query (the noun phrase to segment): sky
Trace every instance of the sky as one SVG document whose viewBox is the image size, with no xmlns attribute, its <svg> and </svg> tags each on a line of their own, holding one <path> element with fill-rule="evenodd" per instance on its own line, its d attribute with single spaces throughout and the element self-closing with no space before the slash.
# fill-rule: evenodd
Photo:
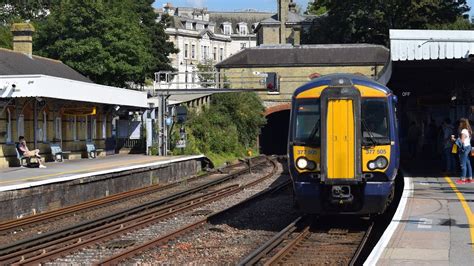
<svg viewBox="0 0 474 266">
<path fill-rule="evenodd" d="M 263 11 L 276 12 L 277 0 L 156 0 L 154 6 L 157 7 L 162 7 L 162 5 L 168 2 L 172 3 L 176 7 L 182 6 L 191 7 L 206 7 L 210 10 L 215 11 L 232 11 L 246 9 L 255 9 L 259 11 Z M 306 10 L 307 4 L 310 0 L 294 0 L 302 9 L 303 11 Z M 470 13 L 471 17 L 474 15 L 474 0 L 466 0 L 471 9 Z"/>
<path fill-rule="evenodd" d="M 277 0 L 156 0 L 154 6 L 157 7 L 162 7 L 164 3 L 170 2 L 173 6 L 178 7 L 206 7 L 212 11 L 232 11 L 246 9 L 255 9 L 259 11 L 263 11 L 276 12 L 277 4 Z M 302 7 L 302 10 L 306 10 L 307 4 L 309 0 L 294 0 L 298 5 Z"/>
</svg>

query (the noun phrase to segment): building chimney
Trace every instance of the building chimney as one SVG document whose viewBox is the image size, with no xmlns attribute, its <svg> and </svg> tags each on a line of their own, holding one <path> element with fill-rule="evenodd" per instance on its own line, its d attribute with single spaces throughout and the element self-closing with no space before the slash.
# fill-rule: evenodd
<svg viewBox="0 0 474 266">
<path fill-rule="evenodd" d="M 290 2 L 289 5 L 289 12 L 297 13 L 296 7 L 296 3 L 292 2 Z"/>
<path fill-rule="evenodd" d="M 288 21 L 289 5 L 292 0 L 278 0 L 278 19 L 280 22 L 280 43 L 285 45 L 286 41 L 286 22 Z"/>
<path fill-rule="evenodd" d="M 11 29 L 13 36 L 13 49 L 14 51 L 23 53 L 31 57 L 32 55 L 32 37 L 35 30 L 35 29 L 32 24 L 26 23 L 16 23 L 12 25 Z"/>
</svg>

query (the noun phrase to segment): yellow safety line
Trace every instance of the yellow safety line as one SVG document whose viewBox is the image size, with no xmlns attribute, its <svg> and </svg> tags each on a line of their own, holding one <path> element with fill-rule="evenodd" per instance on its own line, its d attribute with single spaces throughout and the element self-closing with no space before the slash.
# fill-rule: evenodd
<svg viewBox="0 0 474 266">
<path fill-rule="evenodd" d="M 150 163 L 155 162 L 155 160 L 145 159 L 141 159 L 139 160 L 127 161 L 123 162 L 107 163 L 101 164 L 98 166 L 85 169 L 87 170 L 82 169 L 69 171 L 66 171 L 58 173 L 32 177 L 26 177 L 18 179 L 6 181 L 0 181 L 0 184 L 15 183 L 21 181 L 30 181 L 43 178 L 63 175 L 76 173 L 85 172 L 92 170 L 105 169 L 115 166 L 131 166 L 130 164 L 140 163 L 145 162 Z"/>
<path fill-rule="evenodd" d="M 447 181 L 451 188 L 456 194 L 462 206 L 467 217 L 469 227 L 470 231 L 471 241 L 471 246 L 473 253 L 474 251 L 474 215 L 471 210 L 470 207 L 464 197 L 464 196 L 458 189 L 450 177 L 445 177 L 446 182 Z"/>
</svg>

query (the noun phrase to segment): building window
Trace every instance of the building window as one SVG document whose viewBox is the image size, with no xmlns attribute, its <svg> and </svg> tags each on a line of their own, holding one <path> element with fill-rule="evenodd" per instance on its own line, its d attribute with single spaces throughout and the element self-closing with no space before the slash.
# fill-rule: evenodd
<svg viewBox="0 0 474 266">
<path fill-rule="evenodd" d="M 62 139 L 62 124 L 61 117 L 56 117 L 55 120 L 55 139 L 60 140 Z"/>
<path fill-rule="evenodd" d="M 81 123 L 83 127 L 83 131 L 85 135 L 84 136 L 84 140 L 89 141 L 90 139 L 91 134 L 88 134 L 90 124 L 89 124 L 88 120 L 88 116 L 85 116 L 83 122 Z"/>
<path fill-rule="evenodd" d="M 215 62 L 217 59 L 217 47 L 214 47 L 213 50 L 213 58 Z"/>
<path fill-rule="evenodd" d="M 208 46 L 204 46 L 203 57 L 204 60 L 208 59 L 209 46 L 208 48 Z"/>
<path fill-rule="evenodd" d="M 7 122 L 6 143 L 12 143 L 12 126 L 11 115 L 11 111 L 8 109 L 6 109 Z"/>
<path fill-rule="evenodd" d="M 188 44 L 185 44 L 184 47 L 184 58 L 188 58 Z"/>
<path fill-rule="evenodd" d="M 43 143 L 46 143 L 48 139 L 47 136 L 47 112 L 45 111 L 43 111 L 43 119 L 42 132 L 42 136 L 41 136 Z"/>
<path fill-rule="evenodd" d="M 106 129 L 107 124 L 106 123 L 107 119 L 106 115 L 103 115 L 102 120 L 102 138 L 105 139 L 106 139 L 107 135 L 106 136 L 107 131 L 107 127 Z"/>
<path fill-rule="evenodd" d="M 247 27 L 243 25 L 240 25 L 239 27 L 240 31 L 240 35 L 247 35 Z"/>
<path fill-rule="evenodd" d="M 73 133 L 73 140 L 76 141 L 78 140 L 77 127 L 77 116 L 75 116 L 73 117 L 72 130 L 71 130 Z"/>
<path fill-rule="evenodd" d="M 220 48 L 220 61 L 222 61 L 224 57 L 224 49 L 222 48 Z"/>
<path fill-rule="evenodd" d="M 96 116 L 92 116 L 94 117 L 91 117 L 91 139 L 93 142 L 96 138 L 97 140 L 97 120 Z"/>
<path fill-rule="evenodd" d="M 246 43 L 241 43 L 241 49 L 245 49 L 246 47 Z"/>
<path fill-rule="evenodd" d="M 22 114 L 20 114 L 18 118 L 17 124 L 18 128 L 18 137 L 20 136 L 24 136 L 24 115 Z"/>
<path fill-rule="evenodd" d="M 229 25 L 225 25 L 223 26 L 224 30 L 224 34 L 226 35 L 230 35 L 231 33 L 231 26 Z"/>
<path fill-rule="evenodd" d="M 192 45 L 191 48 L 191 55 L 192 59 L 195 59 L 195 45 Z"/>
</svg>

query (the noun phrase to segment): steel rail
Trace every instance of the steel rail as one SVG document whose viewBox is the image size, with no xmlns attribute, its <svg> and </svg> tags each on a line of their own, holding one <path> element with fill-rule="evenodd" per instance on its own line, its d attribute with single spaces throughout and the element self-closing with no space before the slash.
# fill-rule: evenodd
<svg viewBox="0 0 474 266">
<path fill-rule="evenodd" d="M 365 247 L 368 240 L 371 235 L 372 230 L 374 226 L 374 225 L 373 221 L 365 233 L 364 237 L 351 260 L 349 264 L 351 266 L 356 265 L 361 253 Z"/>
<path fill-rule="evenodd" d="M 243 186 L 234 185 L 209 193 L 205 195 L 182 201 L 153 212 L 134 217 L 129 217 L 124 220 L 120 220 L 110 224 L 105 224 L 98 228 L 94 228 L 78 234 L 69 236 L 63 239 L 59 239 L 47 244 L 25 250 L 24 253 L 20 251 L 0 259 L 2 262 L 8 259 L 7 263 L 15 262 L 19 265 L 26 264 L 35 264 L 50 260 L 62 256 L 91 245 L 108 240 L 118 235 L 145 227 L 158 222 L 171 216 L 197 207 L 237 193 L 266 179 L 275 174 L 276 170 L 276 166 L 275 162 L 271 161 L 273 165 L 272 173 Z M 25 258 L 29 254 L 30 258 Z"/>
<path fill-rule="evenodd" d="M 10 260 L 6 263 L 12 263 L 11 259 L 17 258 L 21 256 L 21 260 L 18 265 L 25 264 L 31 264 L 40 263 L 43 261 L 51 260 L 97 243 L 103 242 L 121 234 L 142 228 L 158 222 L 184 211 L 201 206 L 205 204 L 219 199 L 235 193 L 241 190 L 237 184 L 221 189 L 221 190 L 178 203 L 153 213 L 141 215 L 137 217 L 130 217 L 122 222 L 122 220 L 83 232 L 77 235 L 69 236 L 63 239 L 58 239 L 47 245 L 39 248 L 34 248 L 28 251 L 32 257 L 26 258 L 27 254 L 12 254 Z"/>
<path fill-rule="evenodd" d="M 176 193 L 167 197 L 143 204 L 144 205 L 136 206 L 124 211 L 120 211 L 101 217 L 97 219 L 84 222 L 73 226 L 50 232 L 37 236 L 19 241 L 0 247 L 0 257 L 10 253 L 36 246 L 59 239 L 63 237 L 103 225 L 146 210 L 151 208 L 155 208 L 162 205 L 186 196 L 188 196 L 197 192 L 222 183 L 234 178 L 245 173 L 247 173 L 248 169 L 241 169 L 216 180 L 204 184 L 185 191 Z M 252 167 L 257 167 L 269 161 L 265 160 L 263 161 L 252 165 Z"/>
<path fill-rule="evenodd" d="M 292 233 L 298 228 L 297 225 L 303 218 L 303 215 L 291 223 L 277 234 L 275 235 L 261 246 L 246 257 L 238 263 L 239 266 L 250 265 L 254 265 L 264 257 L 272 250 L 285 240 Z"/>
<path fill-rule="evenodd" d="M 307 225 L 302 232 L 300 232 L 298 236 L 280 250 L 273 256 L 267 261 L 263 264 L 267 266 L 269 265 L 273 265 L 277 262 L 281 262 L 283 258 L 287 255 L 305 238 L 310 234 L 310 225 Z"/>
<path fill-rule="evenodd" d="M 109 203 L 115 203 L 119 201 L 129 200 L 129 199 L 157 192 L 178 186 L 184 182 L 187 182 L 205 178 L 215 174 L 215 171 L 204 175 L 194 177 L 166 185 L 157 184 L 150 186 L 123 192 L 97 199 L 87 201 L 60 209 L 49 211 L 34 215 L 10 221 L 0 222 L 0 232 L 14 229 L 18 229 L 18 227 L 23 227 L 38 223 L 46 220 L 50 220 L 56 217 L 60 217 L 72 213 L 76 214 L 82 210 L 89 210 L 92 208 L 98 208 Z M 246 164 L 242 162 L 237 164 L 225 167 L 224 169 L 227 170 L 239 167 Z M 257 157 L 254 159 L 258 159 L 262 157 Z"/>
<path fill-rule="evenodd" d="M 241 208 L 251 202 L 262 197 L 280 190 L 287 187 L 290 183 L 289 180 L 279 185 L 265 190 L 260 192 L 253 196 L 237 204 L 219 212 L 211 215 L 205 218 L 190 225 L 184 227 L 162 237 L 148 241 L 141 245 L 134 247 L 128 249 L 120 253 L 100 261 L 97 265 L 115 265 L 122 261 L 132 257 L 138 254 L 167 242 L 170 240 L 178 237 L 189 231 L 196 230 L 205 225 L 212 219 L 237 208 Z M 273 171 L 265 178 L 267 178 L 275 174 Z"/>
</svg>

